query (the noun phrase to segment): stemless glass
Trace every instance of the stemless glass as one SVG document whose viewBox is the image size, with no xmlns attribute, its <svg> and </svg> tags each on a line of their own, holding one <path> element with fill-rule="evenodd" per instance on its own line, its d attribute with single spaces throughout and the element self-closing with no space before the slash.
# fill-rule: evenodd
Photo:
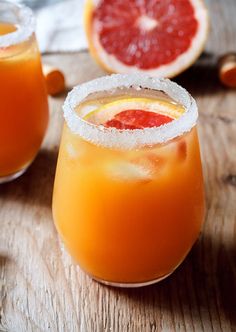
<svg viewBox="0 0 236 332">
<path fill-rule="evenodd" d="M 46 88 L 42 72 L 40 55 L 34 33 L 35 21 L 32 12 L 29 8 L 11 3 L 6 1 L 0 1 L 0 79 L 1 83 L 0 96 L 1 101 L 0 112 L 0 183 L 6 182 L 15 178 L 23 173 L 34 159 L 41 145 L 48 123 L 48 108 Z"/>
<path fill-rule="evenodd" d="M 204 216 L 204 192 L 202 170 L 196 125 L 198 114 L 196 103 L 186 90 L 166 79 L 151 78 L 137 74 L 129 75 L 119 74 L 96 79 L 77 87 L 68 95 L 64 105 L 64 114 L 66 122 L 63 130 L 56 174 L 53 199 L 53 214 L 57 229 L 68 250 L 84 271 L 97 280 L 109 285 L 125 287 L 137 287 L 157 282 L 171 274 L 184 259 L 199 236 Z M 158 127 L 122 130 L 103 126 L 101 122 L 96 123 L 91 119 L 109 116 L 122 99 L 137 100 L 138 96 L 146 99 L 151 97 L 161 101 L 159 105 L 164 105 L 165 113 L 168 114 L 168 104 L 173 116 L 175 107 L 170 105 L 180 105 L 183 110 L 181 115 L 177 113 L 173 121 Z M 105 105 L 102 111 L 98 112 L 100 105 Z"/>
</svg>

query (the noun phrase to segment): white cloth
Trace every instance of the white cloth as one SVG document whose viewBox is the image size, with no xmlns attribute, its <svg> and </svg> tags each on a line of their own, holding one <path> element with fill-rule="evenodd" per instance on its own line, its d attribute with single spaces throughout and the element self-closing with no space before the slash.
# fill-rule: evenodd
<svg viewBox="0 0 236 332">
<path fill-rule="evenodd" d="M 36 32 L 39 45 L 41 52 L 68 52 L 79 51 L 87 48 L 87 43 L 83 25 L 83 12 L 84 0 L 63 0 L 65 1 L 55 3 L 37 10 L 36 9 L 37 27 Z"/>
</svg>

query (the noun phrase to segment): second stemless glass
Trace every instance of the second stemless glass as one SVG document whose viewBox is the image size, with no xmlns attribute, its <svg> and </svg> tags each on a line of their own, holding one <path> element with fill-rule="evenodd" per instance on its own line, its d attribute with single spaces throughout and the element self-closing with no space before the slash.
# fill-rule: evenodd
<svg viewBox="0 0 236 332">
<path fill-rule="evenodd" d="M 5 1 L 0 1 L 0 83 L 1 81 L 0 96 L 1 103 L 0 110 L 0 183 L 14 179 L 24 172 L 35 157 L 41 145 L 48 123 L 48 109 L 47 96 L 45 84 L 41 66 L 41 60 L 34 33 L 35 23 L 32 11 L 28 8 Z"/>
<path fill-rule="evenodd" d="M 113 75 L 86 83 L 74 89 L 67 98 L 64 108 L 66 122 L 62 137 L 55 181 L 53 204 L 53 211 L 56 227 L 70 253 L 87 273 L 95 279 L 110 285 L 128 287 L 142 286 L 156 282 L 170 275 L 184 259 L 199 235 L 204 217 L 204 194 L 202 170 L 196 124 L 198 114 L 195 101 L 183 88 L 168 80 L 145 77 L 137 75 Z M 159 93 L 181 105 L 185 111 L 182 115 L 171 122 L 158 127 L 130 130 L 120 130 L 89 122 L 86 114 L 94 104 L 105 104 L 110 98 L 119 100 L 123 95 L 135 98 L 151 91 Z M 86 100 L 90 100 L 89 107 L 81 107 Z M 105 112 L 109 113 L 108 105 Z"/>
</svg>

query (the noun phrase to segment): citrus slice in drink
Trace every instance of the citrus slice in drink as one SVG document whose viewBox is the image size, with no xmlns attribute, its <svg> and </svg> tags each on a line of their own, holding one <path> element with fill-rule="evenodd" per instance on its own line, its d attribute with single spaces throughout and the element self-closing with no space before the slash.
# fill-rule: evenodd
<svg viewBox="0 0 236 332">
<path fill-rule="evenodd" d="M 123 111 L 116 115 L 115 116 L 112 120 L 107 121 L 105 124 L 106 127 L 113 127 L 119 129 L 140 129 L 149 127 L 157 127 L 164 124 L 172 121 L 173 119 L 168 116 L 148 111 L 145 111 L 141 109 L 133 110 L 134 109 L 129 109 Z"/>
<path fill-rule="evenodd" d="M 170 122 L 174 119 L 179 117 L 185 111 L 183 107 L 177 104 L 161 100 L 145 98 L 124 98 L 106 104 L 101 106 L 87 114 L 84 118 L 85 119 L 95 124 L 102 124 L 106 127 L 113 127 L 117 129 L 140 129 L 150 127 L 157 127 L 166 123 Z M 86 109 L 89 109 L 90 105 L 86 104 Z M 91 102 L 92 107 L 96 106 Z"/>
<path fill-rule="evenodd" d="M 136 72 L 144 72 L 152 76 L 161 77 L 172 77 L 178 74 L 190 66 L 198 58 L 204 47 L 208 33 L 208 14 L 203 0 L 170 0 L 166 1 L 130 0 L 123 1 L 117 0 L 87 0 L 85 10 L 85 27 L 91 53 L 100 65 L 108 71 L 113 72 L 127 73 Z"/>
<path fill-rule="evenodd" d="M 123 99 L 109 101 L 102 104 L 93 100 L 85 103 L 83 109 L 87 114 L 84 119 L 94 124 L 110 128 L 115 128 L 120 130 L 135 129 L 141 129 L 161 126 L 174 120 L 180 117 L 185 112 L 185 108 L 174 102 L 161 99 L 124 97 Z M 186 144 L 182 138 L 183 143 L 177 142 L 170 143 L 168 147 L 163 147 L 156 150 L 146 151 L 138 156 L 131 156 L 129 160 L 125 161 L 121 161 L 113 160 L 107 163 L 106 172 L 117 180 L 149 182 L 153 178 L 165 170 L 167 171 L 167 160 L 180 161 L 185 159 L 186 151 L 185 152 Z"/>
</svg>

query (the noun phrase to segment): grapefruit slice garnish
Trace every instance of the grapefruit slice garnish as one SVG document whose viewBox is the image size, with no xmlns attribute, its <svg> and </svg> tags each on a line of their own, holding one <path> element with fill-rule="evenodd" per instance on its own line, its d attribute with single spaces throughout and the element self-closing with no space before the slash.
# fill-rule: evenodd
<svg viewBox="0 0 236 332">
<path fill-rule="evenodd" d="M 104 124 L 104 126 L 109 127 L 114 127 L 118 129 L 138 129 L 155 127 L 159 127 L 159 126 L 172 121 L 174 119 L 170 117 L 165 115 L 143 110 L 135 110 L 129 109 L 123 111 L 119 113 L 112 119 L 108 121 Z"/>
<path fill-rule="evenodd" d="M 85 27 L 91 53 L 94 57 L 104 68 L 110 72 L 119 72 L 124 73 L 137 72 L 144 72 L 150 75 L 155 76 L 173 77 L 187 68 L 195 61 L 202 51 L 206 41 L 208 32 L 208 16 L 206 8 L 202 0 L 170 0 L 166 1 L 130 0 L 123 1 L 117 0 L 87 0 L 85 10 Z"/>
<path fill-rule="evenodd" d="M 151 127 L 157 127 L 166 123 L 170 122 L 174 119 L 178 118 L 186 111 L 183 107 L 177 104 L 161 100 L 145 98 L 127 98 L 123 99 L 120 99 L 106 104 L 92 111 L 85 116 L 84 119 L 92 123 L 99 125 L 103 125 L 106 127 L 113 127 L 117 129 L 139 129 Z M 90 105 L 86 104 L 86 108 L 88 109 Z"/>
</svg>

